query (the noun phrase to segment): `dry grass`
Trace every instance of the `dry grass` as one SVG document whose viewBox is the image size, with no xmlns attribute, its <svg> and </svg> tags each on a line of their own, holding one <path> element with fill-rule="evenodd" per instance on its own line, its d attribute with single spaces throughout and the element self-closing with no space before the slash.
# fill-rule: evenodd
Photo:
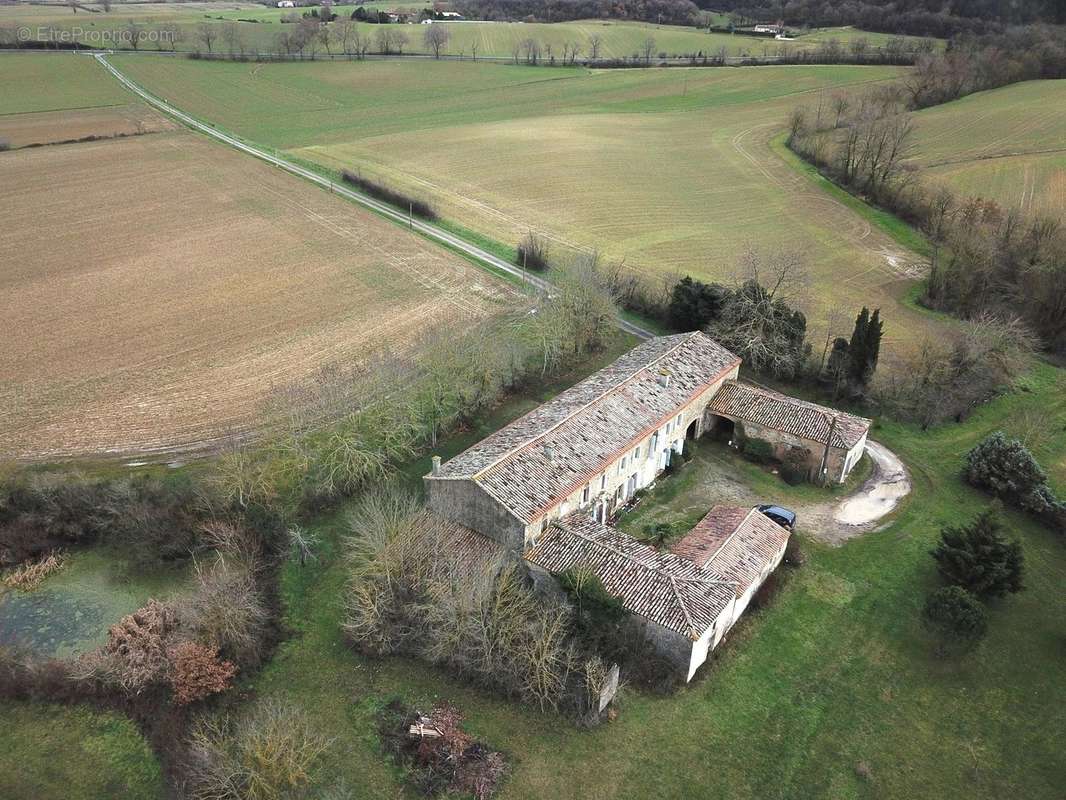
<svg viewBox="0 0 1066 800">
<path fill-rule="evenodd" d="M 149 136 L 10 152 L 0 158 L 7 210 L 0 242 L 9 264 L 0 277 L 0 457 L 34 458 L 175 451 L 210 447 L 262 425 L 260 410 L 267 396 L 332 364 L 351 364 L 380 351 L 406 352 L 426 328 L 467 324 L 494 313 L 510 301 L 510 291 L 465 262 L 325 192 L 192 135 L 178 131 Z"/>
<path fill-rule="evenodd" d="M 3 577 L 2 582 L 6 587 L 23 591 L 32 591 L 38 588 L 44 579 L 62 569 L 65 563 L 65 555 L 59 551 L 52 551 L 37 561 L 20 565 Z"/>
</svg>

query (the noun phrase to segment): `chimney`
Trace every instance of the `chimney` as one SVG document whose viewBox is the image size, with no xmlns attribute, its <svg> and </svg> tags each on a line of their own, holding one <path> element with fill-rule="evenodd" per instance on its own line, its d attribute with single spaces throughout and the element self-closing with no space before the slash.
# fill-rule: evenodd
<svg viewBox="0 0 1066 800">
<path fill-rule="evenodd" d="M 554 447 L 549 446 L 545 445 L 543 449 L 544 455 L 549 462 L 554 463 L 555 459 L 555 451 Z"/>
<path fill-rule="evenodd" d="M 670 374 L 665 372 L 659 373 L 658 382 L 663 388 L 668 388 L 670 381 Z"/>
<path fill-rule="evenodd" d="M 441 457 L 434 455 L 432 458 L 432 463 L 431 474 L 435 476 L 439 475 L 441 464 Z"/>
</svg>

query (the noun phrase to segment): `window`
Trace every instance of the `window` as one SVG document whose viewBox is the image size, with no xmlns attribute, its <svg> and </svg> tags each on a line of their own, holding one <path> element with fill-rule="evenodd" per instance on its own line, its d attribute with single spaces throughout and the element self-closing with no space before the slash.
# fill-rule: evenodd
<svg viewBox="0 0 1066 800">
<path fill-rule="evenodd" d="M 606 471 L 601 477 L 600 486 L 600 490 L 603 491 L 605 490 L 607 477 Z"/>
<path fill-rule="evenodd" d="M 676 418 L 675 423 L 675 427 L 680 428 L 680 427 L 682 423 L 682 416 L 680 413 Z"/>
<path fill-rule="evenodd" d="M 626 465 L 627 461 L 627 457 L 623 456 L 619 466 L 619 473 L 624 472 Z"/>
<path fill-rule="evenodd" d="M 546 515 L 542 520 L 541 527 L 541 533 L 545 532 L 548 527 L 549 519 Z"/>
<path fill-rule="evenodd" d="M 590 485 L 586 485 L 583 490 L 582 497 L 582 504 L 589 502 L 590 492 Z"/>
<path fill-rule="evenodd" d="M 649 452 L 649 456 L 655 452 L 658 448 L 659 437 L 659 433 L 655 432 L 651 439 L 651 443 Z"/>
</svg>

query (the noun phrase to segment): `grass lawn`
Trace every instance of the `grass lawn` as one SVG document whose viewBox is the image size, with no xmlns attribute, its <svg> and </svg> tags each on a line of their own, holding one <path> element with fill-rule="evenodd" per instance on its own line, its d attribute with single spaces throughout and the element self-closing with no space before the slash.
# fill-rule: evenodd
<svg viewBox="0 0 1066 800">
<path fill-rule="evenodd" d="M 814 337 L 839 308 L 852 315 L 861 305 L 880 306 L 887 319 L 885 358 L 938 329 L 938 320 L 906 304 L 922 242 L 876 220 L 850 202 L 826 194 L 808 175 L 789 168 L 772 144 L 791 107 L 816 93 L 839 86 L 856 87 L 900 76 L 899 69 L 864 67 L 768 67 L 713 70 L 555 70 L 473 63 L 235 64 L 118 56 L 114 63 L 159 96 L 238 135 L 327 170 L 354 169 L 434 203 L 444 219 L 509 248 L 531 229 L 548 238 L 557 261 L 589 247 L 659 280 L 686 273 L 704 279 L 730 281 L 746 248 L 797 250 L 805 256 L 812 280 L 804 303 Z"/>
<path fill-rule="evenodd" d="M 1011 427 L 1031 413 L 1045 414 L 1053 431 L 1037 448 L 1061 490 L 1066 487 L 1066 373 L 1041 364 L 1028 376 L 1024 389 L 985 406 L 968 422 L 925 433 L 896 423 L 879 425 L 875 435 L 907 461 L 916 487 L 888 527 L 835 549 L 806 542 L 808 564 L 787 574 L 783 588 L 769 607 L 746 618 L 695 683 L 667 699 L 625 691 L 617 721 L 591 732 L 579 732 L 563 720 L 504 702 L 417 662 L 403 659 L 370 660 L 349 652 L 339 631 L 346 573 L 338 557 L 344 526 L 343 509 L 316 521 L 325 543 L 319 564 L 303 568 L 289 564 L 283 580 L 293 634 L 269 667 L 248 686 L 261 696 L 285 697 L 306 709 L 335 740 L 320 777 L 319 790 L 344 785 L 358 798 L 400 797 L 399 773 L 379 751 L 373 727 L 374 712 L 395 693 L 422 705 L 444 697 L 464 709 L 472 733 L 508 753 L 513 769 L 499 796 L 503 798 L 586 797 L 594 798 L 997 797 L 1059 798 L 1066 764 L 1059 745 L 1066 733 L 1064 633 L 1066 542 L 1019 515 L 1010 514 L 1010 526 L 1024 542 L 1028 569 L 1025 593 L 991 605 L 991 635 L 975 652 L 965 657 L 939 658 L 917 619 L 924 595 L 938 583 L 928 552 L 940 525 L 971 517 L 989 501 L 958 480 L 962 455 L 989 430 Z M 504 406 L 483 427 L 444 445 L 442 455 L 449 456 L 531 405 Z M 429 466 L 424 459 L 403 472 L 414 485 Z M 797 488 L 798 499 L 818 490 Z"/>
<path fill-rule="evenodd" d="M 112 800 L 118 798 L 145 800 L 164 797 L 162 774 L 152 753 L 132 722 L 119 714 L 99 712 L 84 706 L 62 706 L 44 703 L 0 700 L 0 796 L 6 800 Z"/>
</svg>

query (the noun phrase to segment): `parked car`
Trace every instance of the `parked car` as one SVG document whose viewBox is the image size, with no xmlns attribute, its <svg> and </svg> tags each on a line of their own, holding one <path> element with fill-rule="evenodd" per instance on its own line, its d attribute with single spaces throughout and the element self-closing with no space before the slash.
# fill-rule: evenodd
<svg viewBox="0 0 1066 800">
<path fill-rule="evenodd" d="M 793 531 L 798 516 L 793 511 L 776 505 L 766 504 L 756 506 L 757 510 L 779 525 Z"/>
</svg>

